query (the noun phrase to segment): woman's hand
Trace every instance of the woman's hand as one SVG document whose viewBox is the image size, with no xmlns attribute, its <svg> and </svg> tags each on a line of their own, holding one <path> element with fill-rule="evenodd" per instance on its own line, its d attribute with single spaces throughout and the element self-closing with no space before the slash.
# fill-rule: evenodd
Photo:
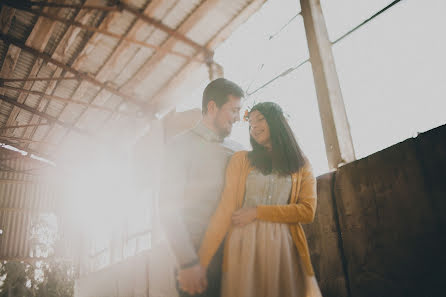
<svg viewBox="0 0 446 297">
<path fill-rule="evenodd" d="M 257 216 L 257 210 L 256 206 L 251 208 L 243 208 L 238 210 L 233 213 L 232 218 L 232 224 L 238 227 L 242 227 L 256 220 Z"/>
</svg>

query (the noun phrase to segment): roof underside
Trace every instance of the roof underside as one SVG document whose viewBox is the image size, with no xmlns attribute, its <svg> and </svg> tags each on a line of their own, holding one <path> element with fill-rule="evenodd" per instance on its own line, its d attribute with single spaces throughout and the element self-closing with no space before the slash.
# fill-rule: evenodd
<svg viewBox="0 0 446 297">
<path fill-rule="evenodd" d="M 2 1 L 1 13 L 0 52 L 0 142 L 50 159 L 81 138 L 93 142 L 112 134 L 115 141 L 125 141 L 129 131 L 133 131 L 138 121 L 151 118 L 154 114 L 172 106 L 171 92 L 199 72 L 203 72 L 203 66 L 212 61 L 213 50 L 240 24 L 259 8 L 265 0 L 130 0 L 118 2 L 101 0 L 49 1 L 44 5 L 30 6 L 30 1 Z"/>
</svg>

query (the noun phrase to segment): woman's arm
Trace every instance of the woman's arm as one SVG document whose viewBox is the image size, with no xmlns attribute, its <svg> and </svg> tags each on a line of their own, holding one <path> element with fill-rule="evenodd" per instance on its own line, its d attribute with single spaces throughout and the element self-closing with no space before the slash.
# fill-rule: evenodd
<svg viewBox="0 0 446 297">
<path fill-rule="evenodd" d="M 316 209 L 316 196 L 317 198 L 316 180 L 312 172 L 311 166 L 307 163 L 303 168 L 301 184 L 298 195 L 297 201 L 295 204 L 281 205 L 261 205 L 257 206 L 257 219 L 259 220 L 284 223 L 309 223 L 313 221 Z"/>
<path fill-rule="evenodd" d="M 199 256 L 201 265 L 206 268 L 209 264 L 224 238 L 231 225 L 231 217 L 237 206 L 237 193 L 239 180 L 243 166 L 244 152 L 239 152 L 234 154 L 230 161 L 226 170 L 225 184 L 219 205 L 210 222 L 204 237 L 198 254 Z"/>
</svg>

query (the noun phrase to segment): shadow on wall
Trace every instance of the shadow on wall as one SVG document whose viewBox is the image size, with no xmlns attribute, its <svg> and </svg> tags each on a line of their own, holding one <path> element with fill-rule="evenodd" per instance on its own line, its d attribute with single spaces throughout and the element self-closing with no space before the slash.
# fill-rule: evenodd
<svg viewBox="0 0 446 297">
<path fill-rule="evenodd" d="M 315 220 L 312 224 L 303 226 L 307 235 L 318 280 L 324 297 L 413 296 L 419 297 L 440 296 L 440 288 L 444 288 L 442 276 L 446 275 L 445 237 L 442 233 L 446 226 L 446 147 L 446 126 L 441 126 L 360 160 L 347 164 L 336 171 L 318 177 L 318 207 Z"/>
</svg>

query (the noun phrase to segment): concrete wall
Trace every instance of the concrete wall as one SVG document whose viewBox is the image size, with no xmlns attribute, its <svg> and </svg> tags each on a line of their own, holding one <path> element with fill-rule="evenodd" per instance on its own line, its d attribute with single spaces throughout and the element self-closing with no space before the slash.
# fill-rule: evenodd
<svg viewBox="0 0 446 297">
<path fill-rule="evenodd" d="M 444 255 L 445 243 L 444 236 L 446 201 L 446 126 L 442 126 L 362 159 L 345 165 L 335 172 L 318 177 L 318 199 L 319 203 L 315 222 L 304 227 L 308 235 L 315 270 L 324 296 L 345 296 L 354 297 L 377 296 L 434 296 L 439 294 L 445 272 L 446 259 Z"/>
</svg>

